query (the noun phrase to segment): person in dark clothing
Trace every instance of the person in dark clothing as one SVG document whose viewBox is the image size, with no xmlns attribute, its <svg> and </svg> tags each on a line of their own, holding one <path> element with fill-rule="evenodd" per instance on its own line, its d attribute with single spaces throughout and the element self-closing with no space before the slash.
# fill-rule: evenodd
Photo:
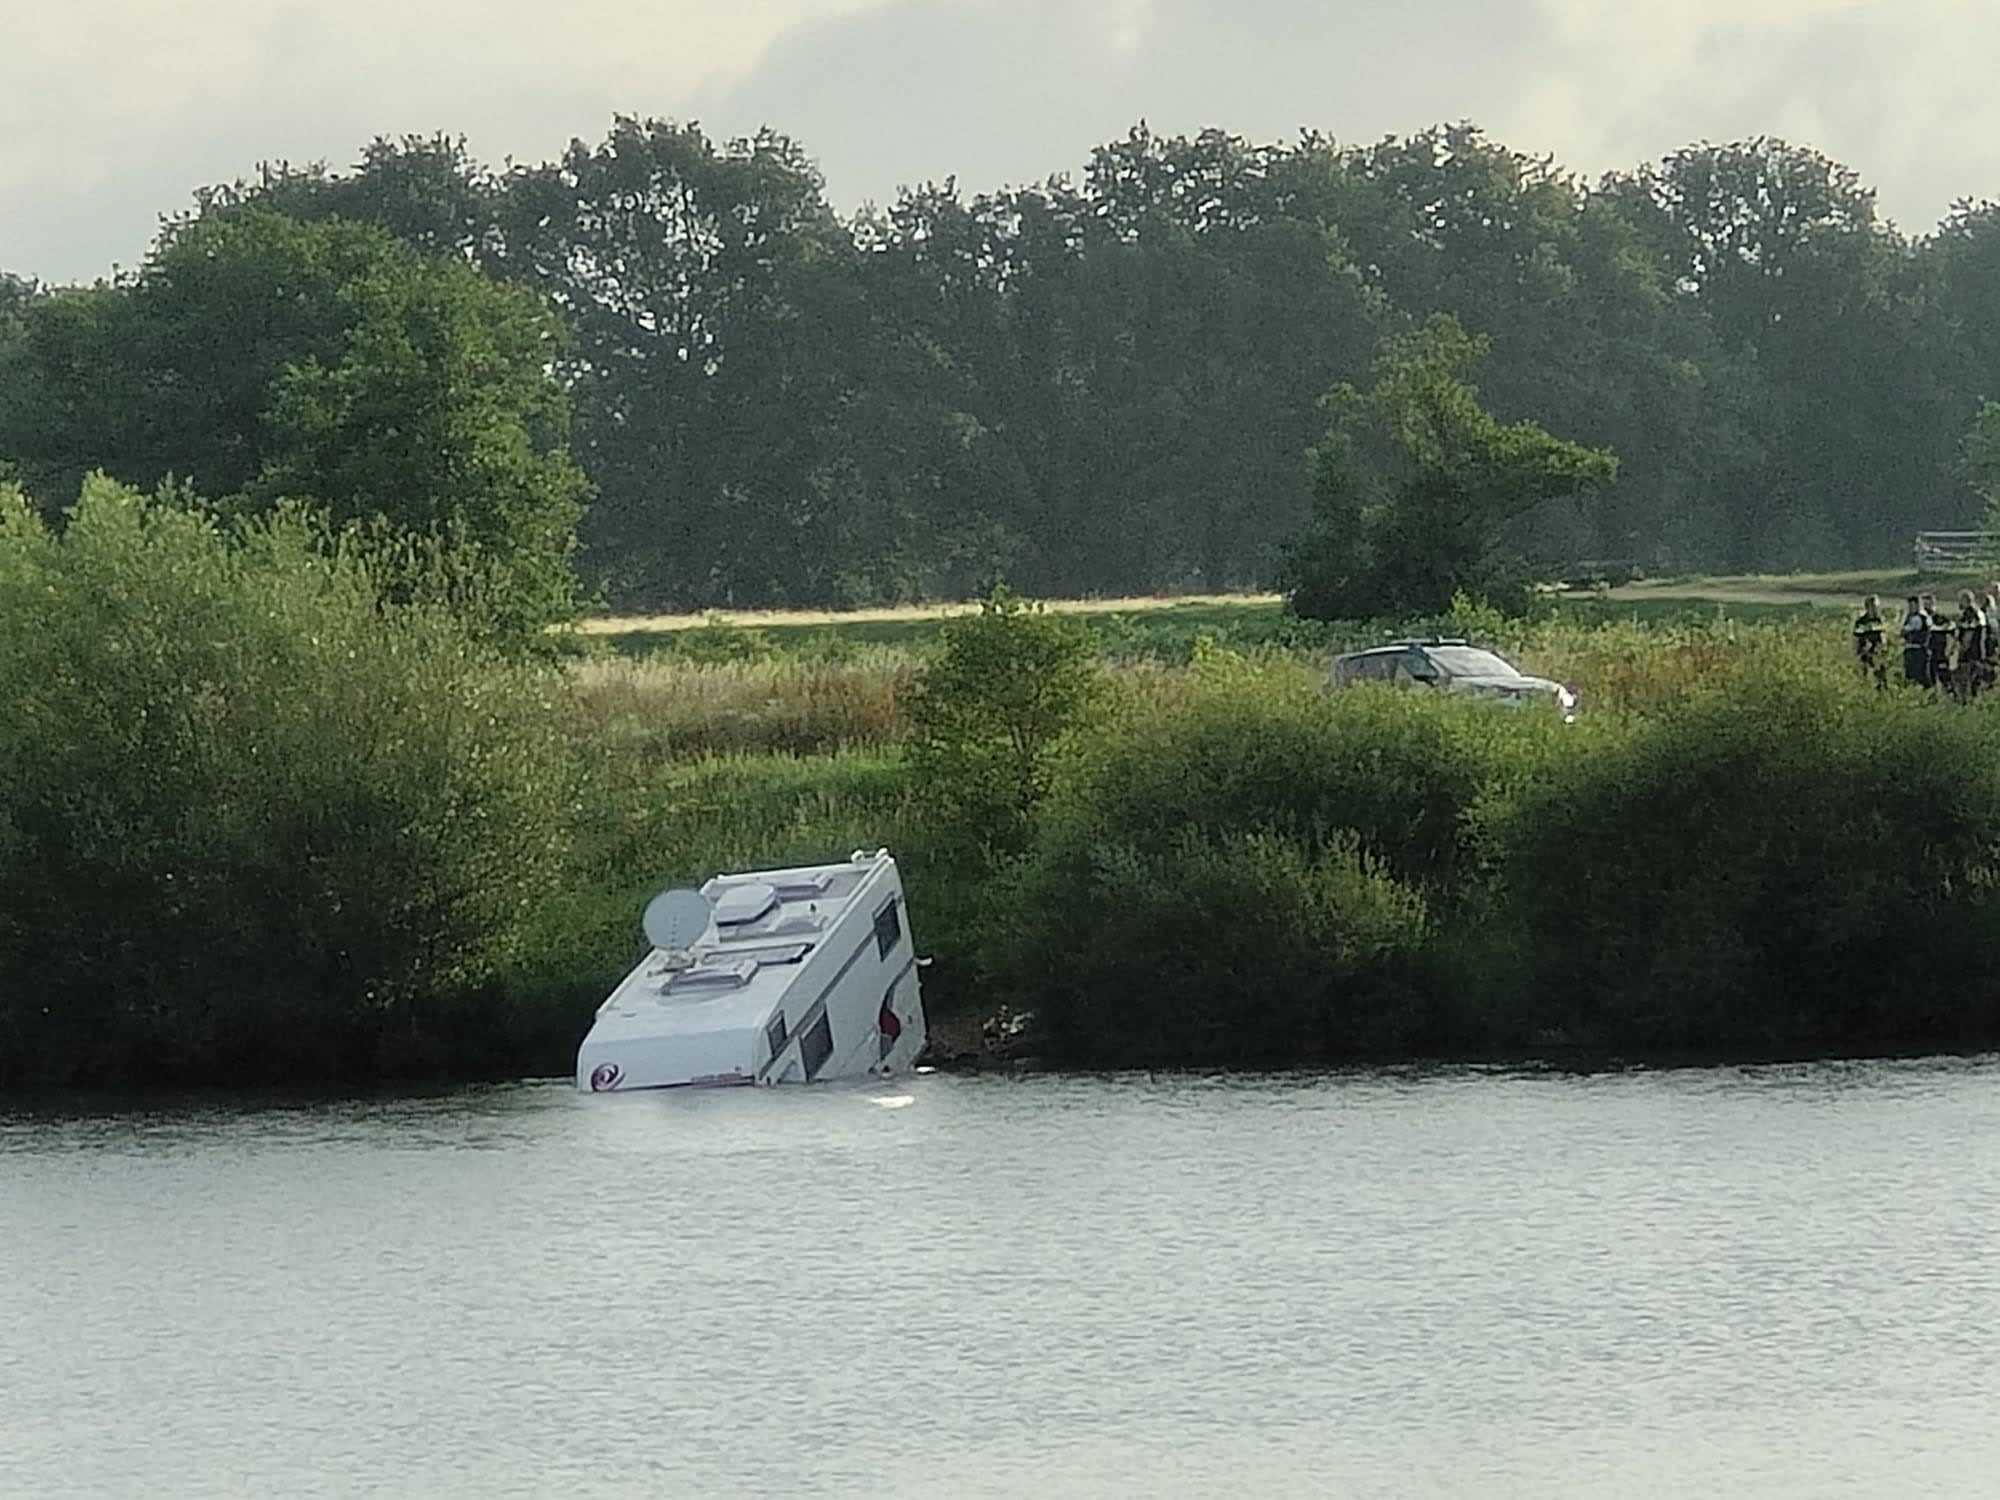
<svg viewBox="0 0 2000 1500">
<path fill-rule="evenodd" d="M 1960 699 L 1968 700 L 1984 689 L 1990 665 L 1988 658 L 1989 619 L 1971 591 L 1967 590 L 1960 593 L 1956 633 L 1958 667 L 1954 687 Z"/>
<path fill-rule="evenodd" d="M 1864 599 L 1862 611 L 1853 626 L 1854 649 L 1859 667 L 1880 686 L 1885 683 L 1886 664 L 1884 658 L 1885 625 L 1878 597 L 1871 594 Z"/>
<path fill-rule="evenodd" d="M 1920 597 L 1911 596 L 1907 601 L 1905 614 L 1900 624 L 1900 634 L 1903 646 L 1903 663 L 1905 680 L 1923 686 L 1930 686 L 1930 640 L 1933 633 L 1931 617 L 1925 612 Z"/>
<path fill-rule="evenodd" d="M 1928 684 L 1941 690 L 1950 690 L 1953 682 L 1952 646 L 1953 638 L 1949 622 L 1940 616 L 1934 595 L 1923 595 L 1920 600 L 1924 614 L 1932 622 L 1928 642 L 1929 659 L 1928 670 Z"/>
</svg>

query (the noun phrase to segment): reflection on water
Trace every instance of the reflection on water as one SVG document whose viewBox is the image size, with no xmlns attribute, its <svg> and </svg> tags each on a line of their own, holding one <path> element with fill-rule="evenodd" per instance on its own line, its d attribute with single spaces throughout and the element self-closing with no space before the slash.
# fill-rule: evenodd
<svg viewBox="0 0 2000 1500">
<path fill-rule="evenodd" d="M 1985 1494 L 2000 1463 L 2000 1065 L 1949 1061 L 1565 1077 L 1456 1070 L 1275 1078 L 914 1078 L 886 1086 L 587 1099 L 541 1084 L 384 1101 L 0 1115 L 0 1489 L 11 1495 L 1159 1495 Z"/>
</svg>

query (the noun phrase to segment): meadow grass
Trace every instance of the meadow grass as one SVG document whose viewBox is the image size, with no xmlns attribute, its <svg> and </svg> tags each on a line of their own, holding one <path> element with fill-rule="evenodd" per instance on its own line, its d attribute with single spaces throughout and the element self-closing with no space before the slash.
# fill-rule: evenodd
<svg viewBox="0 0 2000 1500">
<path fill-rule="evenodd" d="M 687 661 L 670 655 L 586 660 L 571 669 L 574 727 L 578 737 L 610 754 L 669 760 L 750 752 L 817 754 L 897 742 L 904 729 L 904 700 L 919 670 L 917 659 L 909 653 L 879 648 L 847 662 L 777 656 L 751 661 Z"/>
<path fill-rule="evenodd" d="M 1475 616 L 1418 627 L 1370 622 L 1321 626 L 1289 620 L 1270 606 L 1205 605 L 1127 616 L 1104 613 L 1089 618 L 1111 686 L 1128 702 L 1183 703 L 1201 691 L 1201 673 L 1223 660 L 1256 660 L 1272 678 L 1317 691 L 1336 652 L 1414 633 L 1464 634 L 1507 650 L 1528 670 L 1576 686 L 1591 712 L 1655 712 L 1755 661 L 1781 658 L 1840 672 L 1849 662 L 1844 616 L 1809 607 L 1753 605 L 1734 612 L 1711 604 L 1657 602 L 1643 610 L 1602 600 L 1553 608 L 1534 621 Z M 702 649 L 583 659 L 570 668 L 574 733 L 602 753 L 651 763 L 727 755 L 810 755 L 899 745 L 908 729 L 908 700 L 935 642 L 828 651 L 823 640 L 807 638 L 796 654 L 772 638 L 723 631 L 711 622 L 696 633 Z"/>
<path fill-rule="evenodd" d="M 1631 619 L 1653 624 L 1718 618 L 1757 623 L 1853 609 L 1868 592 L 1878 594 L 1892 606 L 1910 593 L 1925 591 L 1953 599 L 1962 587 L 1984 592 L 2000 570 L 1927 574 L 1889 568 L 1813 574 L 1694 575 L 1641 581 L 1606 589 L 1550 593 L 1544 601 L 1548 611 L 1596 620 Z M 977 601 L 844 611 L 715 611 L 699 614 L 595 617 L 576 627 L 582 639 L 631 657 L 671 652 L 712 660 L 718 641 L 750 641 L 752 650 L 812 657 L 872 646 L 928 647 L 943 620 L 978 610 Z M 1201 634 L 1228 645 L 1329 641 L 1372 628 L 1369 621 L 1321 627 L 1289 617 L 1279 594 L 1166 596 L 1043 601 L 1049 611 L 1077 616 L 1101 637 L 1109 655 L 1180 654 Z"/>
<path fill-rule="evenodd" d="M 595 1007 L 644 951 L 638 915 L 651 893 L 727 871 L 830 859 L 886 845 L 902 862 L 932 1010 L 1042 1009 L 1052 1056 L 1068 1061 L 1204 1063 L 1531 1051 L 1539 1045 L 1870 1045 L 1897 1034 L 1957 1042 L 2000 1036 L 2000 1008 L 1885 1003 L 1895 985 L 1945 983 L 1933 948 L 1902 955 L 1897 935 L 1943 912 L 2000 931 L 2000 703 L 1957 709 L 1916 691 L 1873 692 L 1853 669 L 1843 609 L 1761 600 L 1562 598 L 1519 620 L 1473 607 L 1423 622 L 1300 622 L 1273 600 L 1116 601 L 1073 611 L 1096 692 L 1052 744 L 1019 837 L 983 851 L 951 814 L 981 804 L 956 760 L 915 753 L 910 719 L 925 672 L 951 650 L 936 615 L 855 623 L 904 635 L 872 644 L 840 625 L 702 620 L 639 655 L 591 651 L 557 666 L 496 663 L 421 611 L 384 618 L 366 577 L 315 573 L 302 541 L 232 562 L 216 537 L 103 522 L 0 549 L 18 743 L 0 788 L 0 853 L 15 851 L 15 919 L 0 929 L 40 979 L 0 1024 L 14 1057 L 56 1056 L 47 1019 L 88 1015 L 63 995 L 144 995 L 148 1005 L 109 1012 L 78 1077 L 215 1079 L 250 1054 L 300 1077 L 512 1076 L 566 1072 Z M 1326 692 L 1327 660 L 1350 647 L 1430 632 L 1478 638 L 1583 693 L 1580 723 L 1418 692 Z M 130 954 L 157 980 L 134 992 L 100 983 L 98 892 L 115 882 L 118 901 L 159 924 Z M 1844 1009 L 1783 990 L 1791 973 L 1863 975 L 1871 989 Z M 1006 703 L 1031 657 L 1000 650 L 968 689 Z M 1758 926 L 1768 911 L 1810 940 L 1795 958 Z M 1683 914 L 1664 930 L 1648 906 L 1654 886 Z M 190 577 L 215 621 L 190 631 Z M 98 585 L 95 559 L 127 568 L 117 592 Z M 1567 978 L 1568 952 L 1597 976 L 1587 993 Z"/>
</svg>

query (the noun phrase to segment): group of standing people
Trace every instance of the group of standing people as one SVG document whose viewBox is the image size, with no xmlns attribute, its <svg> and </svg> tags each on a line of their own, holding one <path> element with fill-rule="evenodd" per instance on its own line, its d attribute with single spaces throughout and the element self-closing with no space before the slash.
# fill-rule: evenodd
<svg viewBox="0 0 2000 1500">
<path fill-rule="evenodd" d="M 1900 626 L 1904 680 L 1918 685 L 1945 690 L 1962 699 L 1969 699 L 1993 686 L 2000 658 L 2000 582 L 1980 599 L 1969 590 L 1960 592 L 1956 617 L 1940 612 L 1934 595 L 1909 596 Z M 1877 595 L 1868 595 L 1854 627 L 1854 643 L 1858 664 L 1879 683 L 1886 682 L 1886 625 Z"/>
</svg>

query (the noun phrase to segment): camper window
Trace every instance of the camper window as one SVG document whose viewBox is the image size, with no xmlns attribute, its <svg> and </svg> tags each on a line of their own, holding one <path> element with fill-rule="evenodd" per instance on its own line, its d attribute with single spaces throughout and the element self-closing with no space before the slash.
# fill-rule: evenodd
<svg viewBox="0 0 2000 1500">
<path fill-rule="evenodd" d="M 801 1042 L 801 1054 L 807 1081 L 812 1081 L 830 1057 L 833 1049 L 829 1017 L 823 1011 L 813 1026 L 804 1033 Z"/>
<path fill-rule="evenodd" d="M 880 957 L 887 958 L 902 936 L 898 901 L 892 900 L 875 918 L 874 931 Z"/>
</svg>

